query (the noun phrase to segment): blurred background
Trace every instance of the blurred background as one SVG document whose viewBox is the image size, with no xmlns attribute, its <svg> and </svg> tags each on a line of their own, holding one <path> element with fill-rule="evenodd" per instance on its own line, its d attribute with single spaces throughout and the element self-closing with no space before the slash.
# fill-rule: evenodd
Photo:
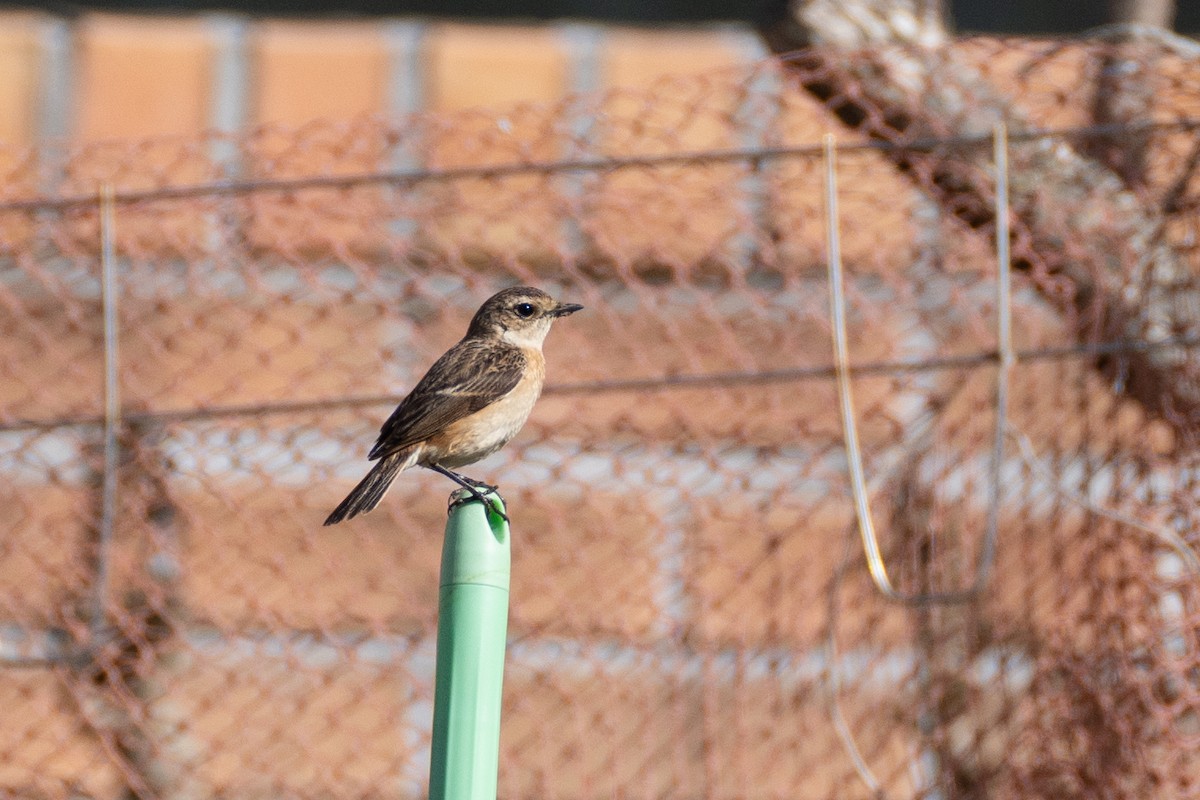
<svg viewBox="0 0 1200 800">
<path fill-rule="evenodd" d="M 642 85 L 660 75 L 698 73 L 722 66 L 753 63 L 768 52 L 754 29 L 785 13 L 780 0 L 749 2 L 574 3 L 537 0 L 502 4 L 464 1 L 457 3 L 284 4 L 152 3 L 29 4 L 0 12 L 0 140 L 17 145 L 66 139 L 78 141 L 195 133 L 211 129 L 232 131 L 263 123 L 301 124 L 314 119 L 345 119 L 359 114 L 389 115 L 558 100 L 570 93 Z M 925 1 L 912 4 L 918 15 L 935 14 L 946 30 L 997 35 L 1077 34 L 1095 26 L 1127 21 L 1190 32 L 1200 31 L 1200 5 L 1162 0 L 1113 0 L 1109 3 L 958 0 L 953 3 Z"/>
<path fill-rule="evenodd" d="M 390 409 L 497 288 L 528 282 L 586 307 L 550 335 L 548 389 L 521 436 L 470 474 L 502 486 L 513 522 L 513 586 L 499 788 L 502 798 L 1189 798 L 1200 785 L 1200 611 L 1192 563 L 1200 496 L 1200 45 L 1176 32 L 1200 28 L 1194 5 L 813 0 L 729 8 L 702 4 L 395 6 L 52 6 L 0 9 L 0 701 L 0 795 L 14 798 L 359 800 L 424 797 L 428 772 L 438 565 L 448 481 L 408 472 L 374 513 L 328 530 L 320 521 L 366 470 L 365 454 Z M 844 434 L 833 349 L 826 215 L 828 190 L 837 191 L 857 453 Z M 882 560 L 903 598 L 888 598 L 869 573 L 848 474 L 861 457 Z M 1012 287 L 1003 292 L 996 231 L 1010 230 Z M 823 136 L 835 135 L 836 179 L 827 178 Z M 1006 165 L 993 155 L 997 124 L 1008 136 Z M 1011 347 L 997 327 L 1011 311 Z"/>
</svg>

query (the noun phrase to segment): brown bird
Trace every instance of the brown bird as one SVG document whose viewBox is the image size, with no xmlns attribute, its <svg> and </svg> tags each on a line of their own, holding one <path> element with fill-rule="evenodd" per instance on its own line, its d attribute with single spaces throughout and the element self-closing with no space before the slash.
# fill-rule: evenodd
<svg viewBox="0 0 1200 800">
<path fill-rule="evenodd" d="M 400 471 L 420 465 L 451 478 L 487 507 L 491 507 L 478 489 L 493 491 L 497 488 L 471 479 L 452 471 L 491 455 L 510 441 L 521 430 L 542 390 L 545 373 L 542 345 L 554 320 L 583 309 L 579 304 L 561 303 L 537 288 L 515 287 L 501 291 L 486 301 L 474 315 L 465 337 L 439 358 L 388 418 L 367 458 L 379 461 L 323 523 L 328 526 L 375 509 Z"/>
</svg>

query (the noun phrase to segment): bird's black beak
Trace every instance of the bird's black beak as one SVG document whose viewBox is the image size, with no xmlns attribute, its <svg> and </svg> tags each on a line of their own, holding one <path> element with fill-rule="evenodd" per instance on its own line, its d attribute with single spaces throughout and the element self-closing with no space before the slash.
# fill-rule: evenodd
<svg viewBox="0 0 1200 800">
<path fill-rule="evenodd" d="M 567 304 L 561 304 L 557 306 L 552 313 L 554 317 L 561 317 L 570 315 L 585 308 L 578 304 L 569 303 Z"/>
</svg>

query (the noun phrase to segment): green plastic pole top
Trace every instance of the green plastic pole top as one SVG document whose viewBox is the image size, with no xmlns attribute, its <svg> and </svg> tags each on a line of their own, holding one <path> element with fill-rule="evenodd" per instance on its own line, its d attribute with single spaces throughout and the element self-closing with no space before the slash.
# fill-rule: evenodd
<svg viewBox="0 0 1200 800">
<path fill-rule="evenodd" d="M 481 504 L 464 490 L 457 490 L 451 495 L 452 503 L 447 522 L 441 563 L 440 586 L 467 584 L 493 586 L 507 592 L 510 587 L 510 571 L 511 565 L 509 527 L 503 518 L 493 512 L 485 512 Z M 501 512 L 505 511 L 503 502 L 496 493 L 485 495 Z"/>
<path fill-rule="evenodd" d="M 453 494 L 442 552 L 429 793 L 430 800 L 495 800 L 498 777 L 500 719 L 510 580 L 510 540 L 508 523 L 464 492 Z M 487 498 L 504 510 L 496 495 Z"/>
</svg>

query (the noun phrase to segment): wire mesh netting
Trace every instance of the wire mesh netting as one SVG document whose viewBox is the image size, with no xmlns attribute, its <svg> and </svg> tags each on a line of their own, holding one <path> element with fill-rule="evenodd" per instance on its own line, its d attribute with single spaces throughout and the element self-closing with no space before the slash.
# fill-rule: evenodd
<svg viewBox="0 0 1200 800">
<path fill-rule="evenodd" d="M 501 485 L 514 523 L 514 574 L 500 775 L 501 797 L 1096 797 L 1193 797 L 1200 782 L 1195 581 L 1168 537 L 1197 538 L 1198 247 L 1200 60 L 1162 45 L 966 40 L 940 50 L 812 51 L 784 61 L 532 107 L 165 140 L 0 152 L 0 508 L 0 702 L 0 792 L 15 798 L 353 798 L 422 796 L 428 771 L 438 557 L 448 481 L 430 473 L 406 472 L 376 512 L 332 529 L 320 521 L 368 467 L 364 456 L 386 414 L 496 288 L 528 282 L 588 308 L 556 326 L 547 344 L 550 385 L 523 434 L 469 474 Z M 858 537 L 832 352 L 821 135 L 839 133 L 838 189 L 855 416 L 880 552 L 903 593 L 950 592 L 987 579 L 967 603 L 890 603 L 872 584 Z M 991 130 L 1002 119 L 1010 131 L 1013 350 L 1006 406 L 997 406 L 997 276 Z M 994 560 L 983 564 L 993 465 L 1000 471 Z M 109 224 L 102 224 L 102 189 L 114 192 Z"/>
</svg>

